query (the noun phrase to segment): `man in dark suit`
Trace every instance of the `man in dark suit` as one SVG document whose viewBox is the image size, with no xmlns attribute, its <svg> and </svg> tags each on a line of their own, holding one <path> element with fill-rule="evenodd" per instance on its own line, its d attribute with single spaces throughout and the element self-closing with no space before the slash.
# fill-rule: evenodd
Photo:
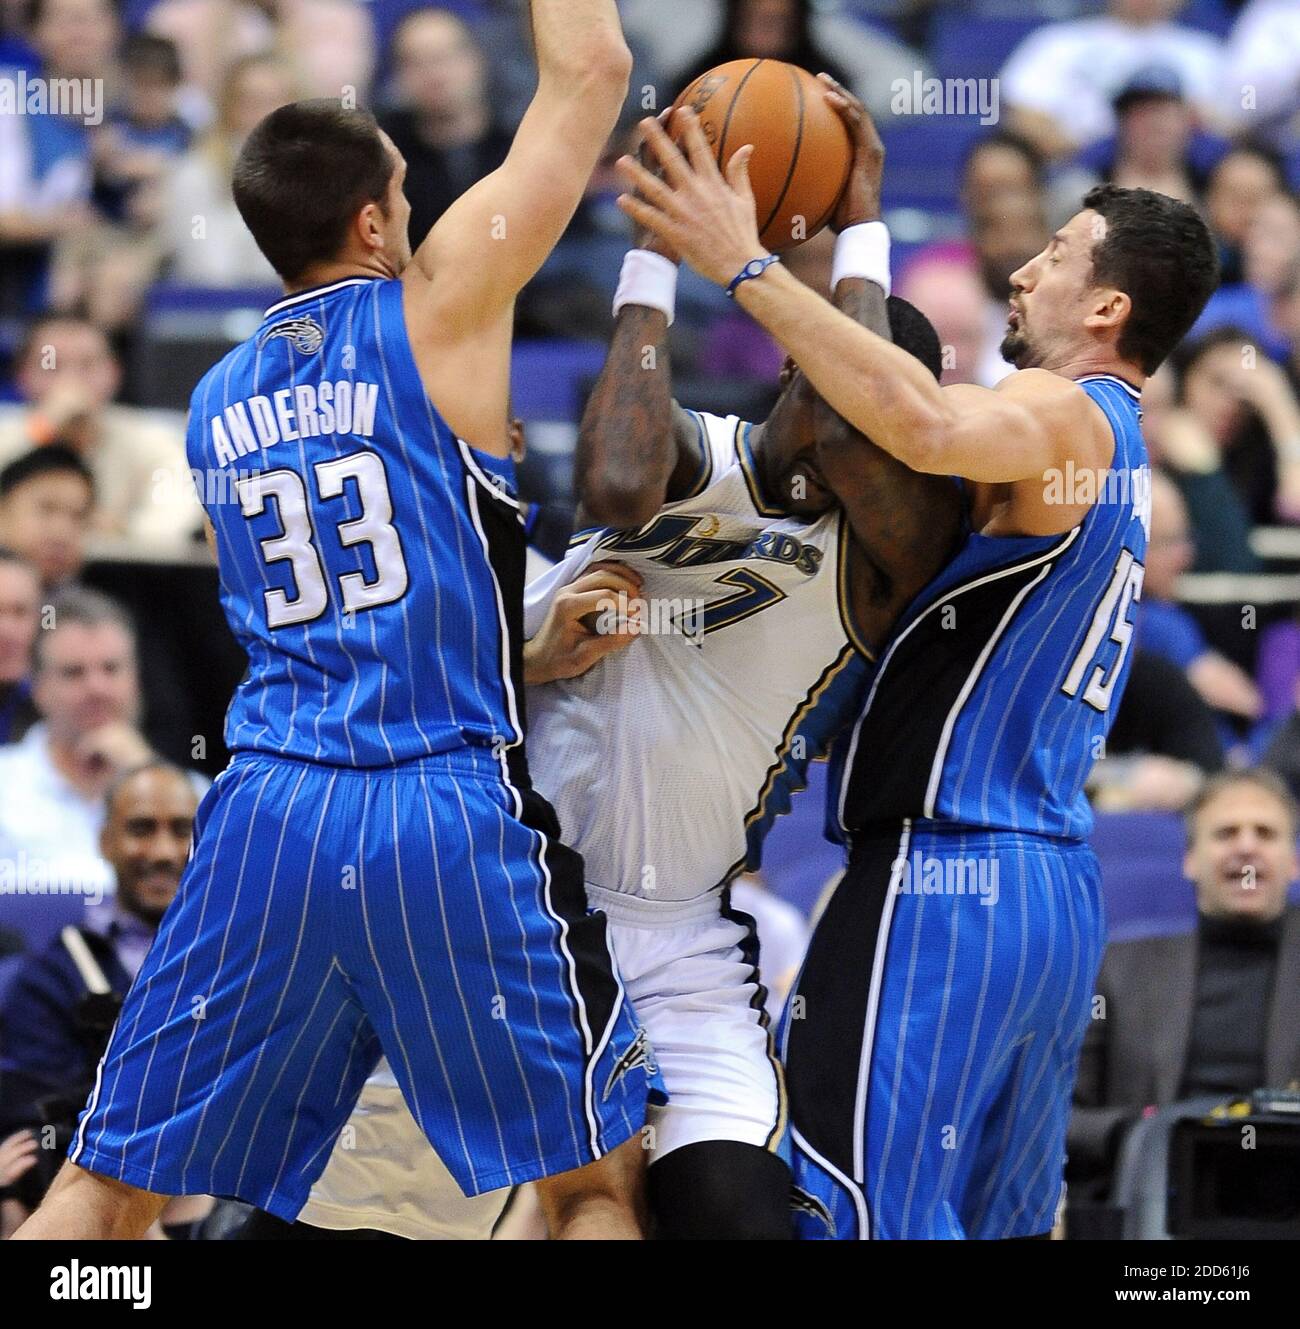
<svg viewBox="0 0 1300 1329">
<path fill-rule="evenodd" d="M 1093 1020 L 1085 1039 L 1068 1142 L 1071 1201 L 1104 1199 L 1125 1132 L 1151 1109 L 1196 1096 L 1235 1097 L 1263 1087 L 1285 1087 L 1300 1078 L 1300 907 L 1287 905 L 1288 886 L 1297 878 L 1297 806 L 1284 782 L 1268 769 L 1224 773 L 1209 780 L 1189 809 L 1183 874 L 1195 885 L 1198 919 L 1195 932 L 1119 943 L 1108 947 L 1098 981 Z"/>
<path fill-rule="evenodd" d="M 68 1132 L 92 1086 L 95 1068 L 120 1004 L 144 958 L 163 915 L 174 896 L 188 856 L 198 798 L 190 778 L 177 768 L 157 759 L 125 773 L 109 790 L 100 848 L 116 875 L 116 894 L 87 909 L 87 925 L 67 929 L 42 952 L 27 957 L 6 990 L 0 1008 L 0 1141 L 17 1131 L 55 1125 L 58 1150 L 66 1149 Z M 31 1172 L 17 1181 L 7 1198 L 30 1210 L 39 1199 L 39 1190 L 61 1161 L 55 1151 L 45 1147 Z"/>
</svg>

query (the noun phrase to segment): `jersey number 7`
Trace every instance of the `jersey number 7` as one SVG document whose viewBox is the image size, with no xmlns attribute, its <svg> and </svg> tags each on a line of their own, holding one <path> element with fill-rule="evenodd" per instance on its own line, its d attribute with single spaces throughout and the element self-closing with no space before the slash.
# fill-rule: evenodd
<svg viewBox="0 0 1300 1329">
<path fill-rule="evenodd" d="M 376 453 L 364 451 L 316 464 L 313 468 L 321 501 L 342 497 L 347 479 L 355 480 L 361 503 L 360 517 L 337 525 L 338 538 L 343 546 L 369 545 L 378 577 L 370 582 L 362 572 L 348 572 L 337 578 L 343 613 L 350 614 L 391 603 L 403 597 L 410 581 L 398 533 L 392 523 L 393 511 L 384 464 Z M 274 498 L 282 533 L 259 541 L 266 564 L 289 561 L 297 594 L 293 599 L 279 587 L 263 593 L 269 629 L 303 624 L 324 615 L 329 603 L 329 591 L 324 566 L 316 546 L 304 479 L 291 469 L 259 473 L 240 481 L 237 487 L 243 515 L 250 520 L 265 513 L 267 497 Z"/>
</svg>

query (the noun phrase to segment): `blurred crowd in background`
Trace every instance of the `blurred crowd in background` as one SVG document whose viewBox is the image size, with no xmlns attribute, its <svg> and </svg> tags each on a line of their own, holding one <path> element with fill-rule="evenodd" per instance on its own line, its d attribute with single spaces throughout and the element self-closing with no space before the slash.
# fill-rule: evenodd
<svg viewBox="0 0 1300 1329">
<path fill-rule="evenodd" d="M 196 792 L 225 763 L 219 721 L 243 660 L 223 624 L 184 454 L 184 411 L 191 386 L 214 359 L 255 328 L 278 287 L 231 200 L 230 171 L 245 134 L 279 104 L 312 95 L 372 108 L 407 160 L 413 246 L 463 190 L 501 163 L 534 87 L 527 0 L 372 0 L 0 0 L 0 93 L 27 80 L 100 80 L 104 101 L 96 117 L 21 113 L 0 94 L 0 865 L 24 864 L 107 904 L 91 930 L 110 990 L 127 980 L 160 910 L 142 878 L 174 879 Z M 945 348 L 945 382 L 992 385 L 1012 370 L 999 356 L 1012 273 L 1038 252 L 1098 179 L 1159 190 L 1197 205 L 1218 240 L 1224 278 L 1201 321 L 1146 391 L 1144 428 L 1154 464 L 1153 523 L 1131 685 L 1091 790 L 1099 810 L 1185 812 L 1217 772 L 1264 762 L 1284 783 L 1263 789 L 1291 842 L 1296 829 L 1285 786 L 1300 791 L 1300 2 L 1270 0 L 622 0 L 635 65 L 626 115 L 565 239 L 519 302 L 515 404 L 531 435 L 524 487 L 563 546 L 576 422 L 611 328 L 610 303 L 629 238 L 612 163 L 634 142 L 637 119 L 665 108 L 694 76 L 724 60 L 762 55 L 833 73 L 867 101 L 887 146 L 884 206 L 895 242 L 895 290 L 930 316 Z M 677 395 L 688 405 L 755 418 L 774 400 L 782 353 L 712 286 L 684 277 L 672 342 Z M 996 113 L 929 113 L 924 90 L 962 79 L 987 79 Z M 793 271 L 824 292 L 834 239 L 826 234 L 788 255 Z M 41 999 L 69 1006 L 86 985 L 84 967 L 61 957 Z M 57 932 L 48 908 L 0 935 L 0 956 Z M 0 1059 L 12 1055 L 13 1035 L 0 962 Z M 57 1081 L 72 1033 L 29 1078 Z M 16 1118 L 0 1077 L 0 1141 Z M 20 1149 L 0 1143 L 0 1187 Z"/>
</svg>

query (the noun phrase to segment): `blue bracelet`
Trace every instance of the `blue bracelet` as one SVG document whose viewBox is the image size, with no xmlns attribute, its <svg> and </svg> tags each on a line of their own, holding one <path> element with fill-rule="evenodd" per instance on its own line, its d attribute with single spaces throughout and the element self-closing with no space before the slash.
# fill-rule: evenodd
<svg viewBox="0 0 1300 1329">
<path fill-rule="evenodd" d="M 726 293 L 728 297 L 734 299 L 737 289 L 743 282 L 759 277 L 772 266 L 781 262 L 780 256 L 775 255 L 769 255 L 764 258 L 757 258 L 748 262 L 727 288 Z"/>
</svg>

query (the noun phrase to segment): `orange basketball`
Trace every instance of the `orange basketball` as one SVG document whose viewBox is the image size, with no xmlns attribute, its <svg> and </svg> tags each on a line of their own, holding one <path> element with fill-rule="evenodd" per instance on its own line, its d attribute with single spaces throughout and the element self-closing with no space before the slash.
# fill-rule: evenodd
<svg viewBox="0 0 1300 1329">
<path fill-rule="evenodd" d="M 696 113 L 721 168 L 741 146 L 754 145 L 750 170 L 763 246 L 775 252 L 787 251 L 815 235 L 826 226 L 850 176 L 853 147 L 845 124 L 824 98 L 825 86 L 804 70 L 783 62 L 764 59 L 745 59 L 722 64 L 701 76 L 682 92 L 674 107 L 690 106 Z"/>
</svg>

